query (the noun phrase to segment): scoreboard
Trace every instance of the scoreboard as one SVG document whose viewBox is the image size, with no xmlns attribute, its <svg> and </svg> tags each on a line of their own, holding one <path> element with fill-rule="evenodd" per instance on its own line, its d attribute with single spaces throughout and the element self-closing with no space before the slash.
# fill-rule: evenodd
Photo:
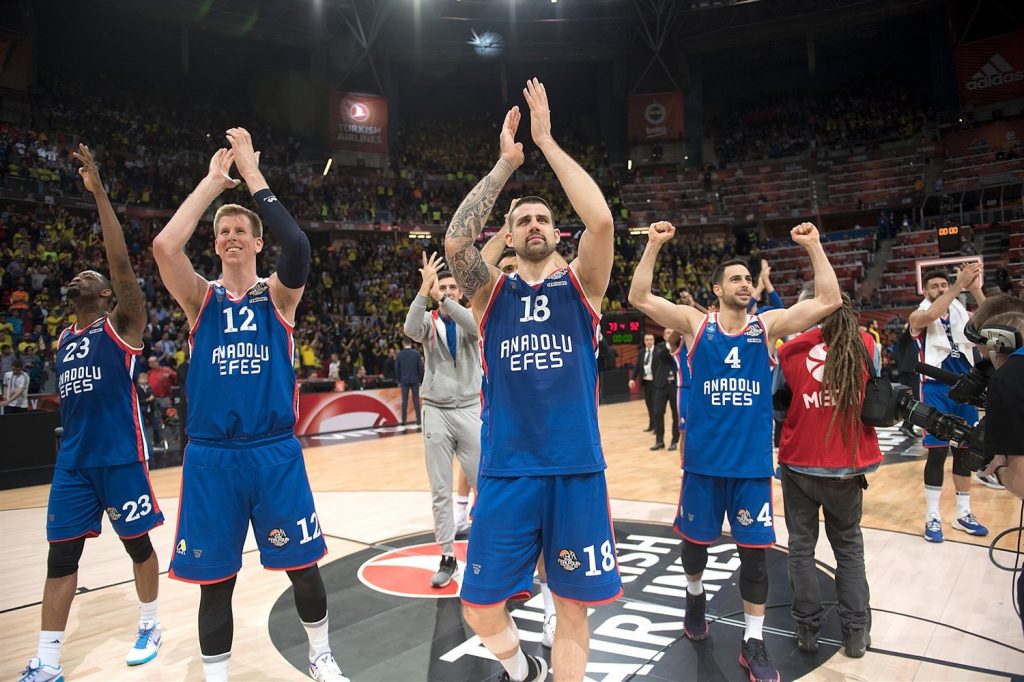
<svg viewBox="0 0 1024 682">
<path fill-rule="evenodd" d="M 606 342 L 615 345 L 639 345 L 642 341 L 644 333 L 644 315 L 640 313 L 610 313 L 603 316 L 601 322 L 602 333 Z"/>
</svg>

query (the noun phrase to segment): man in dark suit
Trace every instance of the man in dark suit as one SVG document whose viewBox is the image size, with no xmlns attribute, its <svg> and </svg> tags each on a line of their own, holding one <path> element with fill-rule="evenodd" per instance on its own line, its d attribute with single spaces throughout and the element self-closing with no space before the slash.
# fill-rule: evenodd
<svg viewBox="0 0 1024 682">
<path fill-rule="evenodd" d="M 397 354 L 395 362 L 395 378 L 401 389 L 402 409 L 401 424 L 407 423 L 407 414 L 409 394 L 412 394 L 415 421 L 418 426 L 421 422 L 419 387 L 422 380 L 424 368 L 423 359 L 419 351 L 413 348 L 411 339 L 407 337 L 402 340 L 403 349 Z"/>
<path fill-rule="evenodd" d="M 631 391 L 639 380 L 641 384 L 648 416 L 648 423 L 643 432 L 653 432 L 655 429 L 653 407 L 653 366 L 654 334 L 644 334 L 644 347 L 640 349 L 629 385 Z"/>
<path fill-rule="evenodd" d="M 669 449 L 673 450 L 678 446 L 679 432 L 679 425 L 677 399 L 677 379 L 678 373 L 675 360 L 672 354 L 674 350 L 671 345 L 672 330 L 667 328 L 663 332 L 664 343 L 660 343 L 653 348 L 652 375 L 653 394 L 652 415 L 656 443 L 649 449 L 654 450 L 664 449 L 664 421 L 666 406 L 671 408 L 672 439 Z"/>
</svg>

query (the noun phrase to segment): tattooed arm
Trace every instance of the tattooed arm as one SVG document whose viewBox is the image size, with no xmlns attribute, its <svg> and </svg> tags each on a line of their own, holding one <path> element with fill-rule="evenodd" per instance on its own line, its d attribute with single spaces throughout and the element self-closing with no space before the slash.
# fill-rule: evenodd
<svg viewBox="0 0 1024 682">
<path fill-rule="evenodd" d="M 522 144 L 515 142 L 515 135 L 521 116 L 518 107 L 513 107 L 506 115 L 499 138 L 501 150 L 501 157 L 493 169 L 474 187 L 463 201 L 452 218 L 445 239 L 445 247 L 448 265 L 463 294 L 470 299 L 474 312 L 477 316 L 482 315 L 495 280 L 500 273 L 496 268 L 485 263 L 474 243 L 481 232 L 502 189 L 512 174 L 524 161 Z"/>
</svg>

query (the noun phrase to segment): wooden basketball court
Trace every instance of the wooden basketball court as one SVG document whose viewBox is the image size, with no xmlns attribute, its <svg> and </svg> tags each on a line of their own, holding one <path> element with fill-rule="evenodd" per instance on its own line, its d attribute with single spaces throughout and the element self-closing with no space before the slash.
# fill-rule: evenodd
<svg viewBox="0 0 1024 682">
<path fill-rule="evenodd" d="M 949 527 L 955 507 L 948 463 L 942 508 L 947 542 L 936 545 L 923 540 L 922 457 L 903 456 L 917 447 L 894 431 L 882 436 L 887 463 L 869 479 L 863 522 L 873 609 L 872 647 L 863 659 L 848 659 L 833 646 L 824 648 L 815 661 L 792 668 L 808 680 L 993 680 L 1024 673 L 1024 638 L 1011 602 L 1011 573 L 997 569 L 987 558 L 992 536 L 1017 523 L 1021 503 L 1007 492 L 991 490 L 976 482 L 972 488 L 973 513 L 992 530 L 988 538 L 974 538 Z M 359 553 L 384 553 L 397 539 L 431 533 L 432 523 L 420 432 L 391 428 L 353 438 L 326 436 L 311 440 L 305 449 L 308 471 L 330 552 L 321 567 Z M 163 646 L 156 660 L 138 668 L 125 667 L 124 656 L 133 640 L 138 613 L 130 561 L 107 524 L 101 536 L 87 543 L 61 661 L 68 680 L 203 680 L 196 626 L 199 588 L 162 577 L 160 600 Z M 7 645 L 0 654 L 0 677 L 13 680 L 35 652 L 46 560 L 45 519 L 48 485 L 0 492 L 0 527 L 9 543 L 0 557 L 0 623 Z M 613 515 L 617 522 L 645 522 L 648 528 L 667 528 L 673 521 L 679 489 L 678 453 L 648 450 L 654 439 L 640 430 L 647 421 L 642 401 L 601 406 L 600 413 Z M 328 580 L 333 645 L 343 670 L 354 680 L 444 679 L 430 670 L 368 665 L 369 646 L 377 659 L 423 649 L 433 662 L 441 630 L 404 627 L 402 619 L 374 624 L 373 594 L 353 580 L 351 589 L 333 591 Z M 269 625 L 274 607 L 291 586 L 284 575 L 262 569 L 250 535 L 234 598 L 235 632 L 231 668 L 232 680 L 308 680 L 294 662 Z M 685 667 L 668 676 L 650 665 L 601 664 L 587 679 L 746 679 L 735 661 L 740 629 L 710 600 L 711 639 L 732 665 Z M 151 534 L 164 572 L 171 556 L 181 468 L 153 470 L 153 483 L 167 522 Z M 639 633 L 635 644 L 661 649 L 651 661 L 702 649 L 682 637 L 681 621 L 670 621 L 654 635 Z M 785 660 L 800 658 L 787 627 L 778 625 L 769 649 L 787 680 Z M 539 649 L 539 630 L 528 604 L 515 612 L 525 642 Z M 457 599 L 418 600 L 416 608 L 437 610 L 437 618 L 458 618 Z M 768 604 L 781 614 L 789 612 L 777 595 L 788 593 L 783 573 L 774 572 Z M 775 483 L 778 547 L 785 550 L 787 536 L 779 483 Z M 835 564 L 823 532 L 817 552 L 825 581 Z M 996 560 L 1013 566 L 1016 533 L 1000 541 Z M 632 598 L 626 607 L 638 612 L 675 613 L 672 608 Z M 606 655 L 639 648 L 606 643 L 599 631 L 593 639 Z M 478 678 L 496 680 L 501 669 L 485 660 Z M 353 644 L 372 626 L 377 633 L 371 643 Z M 305 639 L 293 610 L 295 637 Z M 467 628 L 464 633 L 454 621 L 459 638 L 473 639 Z"/>
</svg>

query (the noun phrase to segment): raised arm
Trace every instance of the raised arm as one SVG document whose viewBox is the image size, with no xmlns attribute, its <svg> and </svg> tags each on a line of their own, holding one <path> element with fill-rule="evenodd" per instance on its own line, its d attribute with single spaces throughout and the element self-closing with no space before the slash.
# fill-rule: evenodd
<svg viewBox="0 0 1024 682">
<path fill-rule="evenodd" d="M 446 234 L 445 248 L 448 264 L 461 291 L 470 299 L 474 312 L 482 316 L 491 289 L 499 273 L 496 268 L 485 263 L 474 243 L 482 230 L 498 196 L 512 174 L 525 161 L 522 144 L 515 142 L 515 136 L 521 117 L 518 107 L 513 107 L 506 115 L 499 138 L 501 155 L 496 165 L 470 192 L 454 214 Z"/>
<path fill-rule="evenodd" d="M 512 201 L 508 213 L 506 213 L 502 227 L 481 247 L 480 251 L 483 261 L 488 265 L 496 267 L 500 260 L 506 246 L 505 235 L 509 233 L 510 229 L 509 218 L 518 202 L 518 198 Z"/>
<path fill-rule="evenodd" d="M 421 285 L 414 300 L 410 306 L 404 325 L 404 332 L 407 336 L 420 343 L 424 343 L 429 335 L 431 323 L 426 313 L 427 304 L 436 288 L 437 274 L 441 261 L 435 252 L 428 257 L 425 250 L 422 255 L 423 266 L 419 270 L 421 277 Z"/>
<path fill-rule="evenodd" d="M 639 309 L 660 324 L 680 332 L 687 343 L 687 347 L 692 347 L 693 337 L 703 316 L 693 307 L 686 305 L 676 305 L 663 298 L 653 294 L 652 287 L 654 268 L 662 245 L 674 237 L 675 227 L 664 220 L 651 225 L 648 234 L 648 242 L 644 252 L 635 269 L 628 295 L 629 303 Z"/>
<path fill-rule="evenodd" d="M 72 154 L 82 165 L 79 171 L 87 190 L 92 193 L 96 202 L 101 224 L 103 241 L 110 273 L 110 279 L 117 302 L 110 316 L 113 327 L 125 342 L 135 347 L 142 346 L 142 335 L 147 319 L 144 294 L 139 284 L 131 263 L 123 232 L 100 178 L 92 153 L 86 145 L 80 144 L 78 150 Z"/>
<path fill-rule="evenodd" d="M 800 302 L 789 308 L 769 311 L 762 316 L 765 322 L 770 340 L 775 340 L 791 334 L 802 332 L 814 325 L 842 305 L 841 292 L 837 278 L 821 244 L 819 232 L 813 224 L 805 222 L 793 228 L 790 233 L 793 241 L 806 249 L 811 262 L 814 274 L 815 296 Z"/>
<path fill-rule="evenodd" d="M 551 131 L 550 111 L 544 85 L 535 78 L 528 81 L 523 93 L 530 108 L 532 138 L 545 157 L 557 177 L 573 208 L 584 224 L 586 228 L 579 241 L 578 254 L 573 265 L 587 296 L 598 310 L 609 282 L 614 254 L 614 225 L 611 211 L 599 187 L 584 169 L 554 141 Z"/>
<path fill-rule="evenodd" d="M 227 132 L 237 170 L 254 200 L 262 221 L 274 237 L 281 249 L 275 272 L 270 276 L 268 284 L 275 303 L 287 321 L 292 322 L 307 281 L 311 262 L 311 248 L 308 238 L 288 211 L 271 191 L 259 167 L 260 152 L 255 151 L 250 134 L 243 128 L 231 128 Z"/>
<path fill-rule="evenodd" d="M 934 300 L 927 310 L 916 310 L 910 315 L 909 320 L 911 334 L 915 336 L 932 323 L 946 314 L 953 300 L 964 290 L 974 286 L 974 282 L 978 281 L 977 290 L 980 290 L 980 282 L 981 264 L 977 262 L 972 262 L 965 265 L 963 269 L 957 270 L 957 277 L 944 293 Z M 972 291 L 976 298 L 979 294 Z M 982 293 L 981 300 L 985 299 Z"/>
<path fill-rule="evenodd" d="M 223 147 L 212 156 L 209 166 L 208 173 L 181 205 L 172 218 L 154 239 L 153 251 L 163 283 L 174 299 L 182 308 L 191 327 L 195 323 L 208 285 L 207 281 L 196 273 L 183 249 L 194 232 L 203 214 L 222 191 L 236 187 L 240 181 L 230 177 L 229 172 L 233 162 L 233 153 Z"/>
</svg>

